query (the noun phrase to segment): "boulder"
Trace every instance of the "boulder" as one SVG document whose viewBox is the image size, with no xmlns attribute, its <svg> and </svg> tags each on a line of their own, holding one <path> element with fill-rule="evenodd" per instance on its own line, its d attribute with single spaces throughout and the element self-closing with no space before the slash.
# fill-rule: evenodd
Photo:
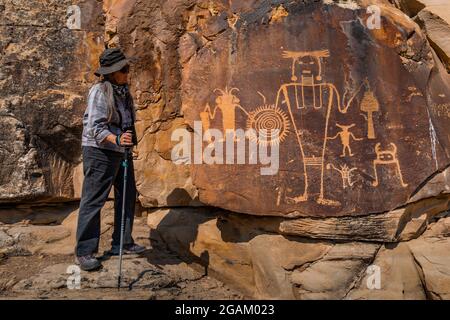
<svg viewBox="0 0 450 320">
<path fill-rule="evenodd" d="M 291 270 L 303 267 L 322 258 L 330 249 L 332 245 L 328 243 L 324 243 L 302 239 L 290 239 L 282 236 L 262 234 L 253 238 L 250 242 L 250 248 L 255 284 L 255 288 L 259 299 L 296 299 L 292 286 L 291 278 L 287 276 Z"/>
<path fill-rule="evenodd" d="M 158 2 L 116 1 L 84 1 L 77 2 L 82 14 L 79 30 L 66 29 L 68 1 L 59 1 L 55 7 L 48 6 L 48 15 L 39 14 L 30 2 L 5 3 L 0 13 L 4 18 L 1 27 L 3 39 L 1 81 L 5 88 L 1 105 L 4 136 L 15 141 L 14 152 L 4 152 L 0 184 L 3 203 L 37 199 L 50 201 L 80 198 L 81 175 L 79 139 L 87 89 L 95 79 L 92 74 L 104 41 L 111 46 L 120 46 L 137 60 L 131 71 L 132 89 L 137 105 L 139 142 L 136 164 L 140 199 L 145 207 L 206 204 L 248 214 L 290 217 L 363 215 L 390 211 L 410 201 L 426 180 L 447 166 L 448 136 L 445 129 L 448 82 L 426 42 L 427 28 L 424 34 L 413 21 L 383 1 L 364 1 L 347 4 L 310 1 L 299 3 L 286 1 L 250 2 L 244 4 L 187 0 Z M 192 131 L 195 121 L 201 122 L 203 128 L 254 129 L 260 134 L 268 115 L 270 124 L 283 128 L 280 138 L 268 143 L 273 147 L 279 144 L 280 162 L 274 176 L 260 175 L 263 165 L 176 165 L 170 159 L 176 142 L 171 139 L 174 132 L 184 128 Z M 317 112 L 307 115 L 325 117 L 326 125 L 309 128 L 298 123 L 302 108 L 290 114 L 289 109 L 297 99 L 291 91 L 306 87 L 324 92 L 303 95 L 305 107 L 312 101 L 334 100 L 328 115 L 315 104 Z M 366 7 L 374 3 L 381 7 L 383 19 L 379 30 L 369 28 Z M 299 78 L 305 68 L 300 67 L 309 58 L 315 74 L 314 86 L 306 82 L 313 78 Z M 16 6 L 28 7 L 26 18 L 17 14 Z M 39 48 L 39 59 L 31 59 L 32 48 Z M 65 42 L 61 51 L 57 46 L 62 38 Z M 68 70 L 78 77 L 64 77 Z M 445 189 L 445 185 L 437 185 L 438 193 Z"/>
<path fill-rule="evenodd" d="M 421 238 L 409 242 L 408 245 L 416 263 L 420 271 L 421 282 L 423 283 L 427 298 L 437 300 L 446 300 L 450 299 L 450 257 L 448 253 L 450 248 L 450 241 L 449 237 L 450 231 L 450 217 L 440 220 L 426 231 Z"/>
<path fill-rule="evenodd" d="M 329 300 L 344 299 L 362 274 L 366 269 L 370 261 L 372 261 L 380 245 L 361 243 L 348 243 L 346 244 L 337 244 L 321 259 L 304 270 L 300 269 L 293 272 L 291 276 L 291 280 L 294 286 L 294 294 L 297 299 L 308 300 Z"/>
<path fill-rule="evenodd" d="M 440 172 L 439 172 L 430 179 L 427 182 L 415 195 L 411 197 L 409 202 L 416 202 L 422 199 L 437 197 L 442 194 L 446 194 L 450 193 L 450 167 Z"/>
<path fill-rule="evenodd" d="M 449 17 L 447 21 L 443 20 L 432 12 L 427 10 L 422 10 L 418 15 L 418 21 L 423 27 L 427 34 L 430 43 L 450 73 L 450 38 L 448 35 L 450 31 L 450 12 L 448 15 Z"/>
<path fill-rule="evenodd" d="M 450 30 L 450 10 L 448 6 L 448 1 L 444 0 L 394 0 L 396 5 L 407 14 L 415 19 L 424 30 L 430 43 L 430 44 L 446 67 L 450 73 L 450 38 L 449 34 Z"/>
<path fill-rule="evenodd" d="M 426 295 L 424 291 L 420 275 L 420 271 L 417 267 L 408 245 L 404 243 L 398 244 L 390 244 L 382 247 L 372 265 L 377 267 L 372 273 L 370 269 L 364 273 L 361 281 L 356 288 L 352 290 L 348 297 L 350 299 L 372 299 L 377 300 L 381 299 L 390 300 L 422 300 L 426 299 Z M 376 276 L 380 276 L 378 287 L 375 279 L 371 279 Z"/>
</svg>

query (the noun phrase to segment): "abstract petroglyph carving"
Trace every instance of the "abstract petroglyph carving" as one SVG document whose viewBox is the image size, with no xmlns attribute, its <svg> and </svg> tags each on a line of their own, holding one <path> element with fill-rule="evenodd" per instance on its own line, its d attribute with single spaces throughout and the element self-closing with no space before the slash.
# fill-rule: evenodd
<svg viewBox="0 0 450 320">
<path fill-rule="evenodd" d="M 373 119 L 373 114 L 374 112 L 378 112 L 380 108 L 379 103 L 377 99 L 373 93 L 369 88 L 365 93 L 363 98 L 361 102 L 360 109 L 362 112 L 367 113 L 367 117 L 365 114 L 362 114 L 365 118 L 367 122 L 368 129 L 367 130 L 367 138 L 370 139 L 374 139 L 376 138 Z"/>
<path fill-rule="evenodd" d="M 351 138 L 356 141 L 360 141 L 364 139 L 353 136 L 355 135 L 349 131 L 349 130 L 355 126 L 355 124 L 345 126 L 343 125 L 336 124 L 336 126 L 340 128 L 342 131 L 336 134 L 336 136 L 332 137 L 327 137 L 328 140 L 333 140 L 339 137 L 341 141 L 343 148 L 342 152 L 341 157 L 345 157 L 346 156 L 346 152 L 347 150 L 349 156 L 353 156 L 354 155 L 351 150 L 350 144 L 350 140 Z"/>
<path fill-rule="evenodd" d="M 381 143 L 376 143 L 375 150 L 377 157 L 373 162 L 373 167 L 375 175 L 375 181 L 371 184 L 375 187 L 379 185 L 379 181 L 378 177 L 377 168 L 378 166 L 395 165 L 396 172 L 400 180 L 402 187 L 407 187 L 409 184 L 404 183 L 399 161 L 397 157 L 397 147 L 394 143 L 390 143 L 391 149 L 381 150 Z"/>
<path fill-rule="evenodd" d="M 432 105 L 431 108 L 432 111 L 435 116 L 440 117 L 445 117 L 450 118 L 450 104 L 440 104 L 438 105 Z"/>
<path fill-rule="evenodd" d="M 416 96 L 422 96 L 423 98 L 423 94 L 421 92 L 420 93 L 416 87 L 408 87 L 408 91 L 410 92 L 407 99 L 407 102 L 411 102 L 412 98 Z"/>
<path fill-rule="evenodd" d="M 352 172 L 358 169 L 356 167 L 352 168 L 349 168 L 346 164 L 339 166 L 341 167 L 340 169 L 336 168 L 333 164 L 329 163 L 328 165 L 327 163 L 327 169 L 330 170 L 332 169 L 340 173 L 342 179 L 342 183 L 344 190 L 348 187 L 352 187 L 356 182 L 357 181 L 352 181 Z"/>
<path fill-rule="evenodd" d="M 274 105 L 264 105 L 249 113 L 249 116 L 247 122 L 247 129 L 254 129 L 250 131 L 250 139 L 264 145 L 277 145 L 283 142 L 289 132 L 289 122 L 288 117 L 284 111 Z"/>
</svg>

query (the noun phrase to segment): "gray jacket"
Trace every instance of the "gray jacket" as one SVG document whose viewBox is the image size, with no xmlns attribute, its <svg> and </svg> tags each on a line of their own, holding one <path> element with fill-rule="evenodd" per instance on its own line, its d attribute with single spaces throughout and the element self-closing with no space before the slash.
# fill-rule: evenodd
<svg viewBox="0 0 450 320">
<path fill-rule="evenodd" d="M 82 146 L 89 146 L 124 153 L 125 149 L 105 140 L 110 134 L 118 135 L 122 133 L 122 129 L 120 125 L 121 119 L 114 97 L 113 89 L 110 83 L 105 81 L 94 85 L 91 89 L 88 96 L 88 105 L 83 118 L 83 125 Z M 133 114 L 131 118 L 136 119 L 134 104 L 132 110 Z"/>
</svg>

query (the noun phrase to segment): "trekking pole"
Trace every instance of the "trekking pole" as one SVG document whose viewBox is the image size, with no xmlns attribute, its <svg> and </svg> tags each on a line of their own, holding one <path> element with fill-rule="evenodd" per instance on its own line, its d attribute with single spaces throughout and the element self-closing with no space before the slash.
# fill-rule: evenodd
<svg viewBox="0 0 450 320">
<path fill-rule="evenodd" d="M 128 175 L 129 159 L 128 160 L 130 150 L 127 148 L 125 148 L 125 152 L 124 159 L 122 165 L 124 168 L 123 194 L 122 208 L 121 225 L 120 241 L 119 258 L 119 262 L 118 285 L 118 290 L 120 290 L 122 277 L 122 271 L 123 249 L 124 244 L 125 222 L 126 213 L 125 215 L 126 192 Z"/>
</svg>

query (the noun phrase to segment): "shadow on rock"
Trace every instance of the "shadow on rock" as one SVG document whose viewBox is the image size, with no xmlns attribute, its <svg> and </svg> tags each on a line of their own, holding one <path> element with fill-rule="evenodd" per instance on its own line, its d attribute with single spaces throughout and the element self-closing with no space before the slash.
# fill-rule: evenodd
<svg viewBox="0 0 450 320">
<path fill-rule="evenodd" d="M 154 214 L 149 219 L 149 226 L 151 227 L 150 236 L 151 249 L 144 254 L 150 263 L 157 266 L 172 265 L 176 265 L 184 262 L 189 264 L 200 265 L 204 270 L 204 275 L 208 274 L 210 255 L 209 251 L 202 246 L 203 250 L 197 250 L 199 242 L 202 242 L 199 232 L 199 227 L 205 224 L 210 223 L 215 221 L 215 215 L 210 213 L 211 209 L 207 208 L 180 207 L 163 210 Z M 175 254 L 160 255 L 162 250 L 171 252 Z"/>
</svg>

